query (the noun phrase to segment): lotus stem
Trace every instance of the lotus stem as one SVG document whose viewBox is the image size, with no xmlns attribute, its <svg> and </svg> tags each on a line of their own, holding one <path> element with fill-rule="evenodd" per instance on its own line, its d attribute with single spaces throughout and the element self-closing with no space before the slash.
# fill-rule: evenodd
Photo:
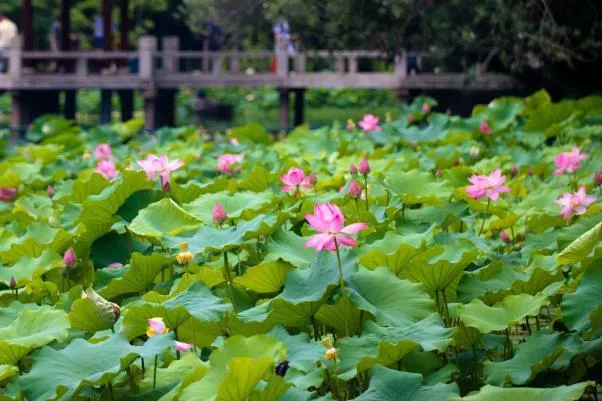
<svg viewBox="0 0 602 401">
<path fill-rule="evenodd" d="M 485 224 L 486 218 L 488 214 L 490 206 L 491 200 L 489 197 L 488 201 L 485 214 L 483 218 L 482 224 L 479 231 L 478 236 L 480 236 L 483 230 Z"/>
<path fill-rule="evenodd" d="M 226 276 L 227 284 L 229 293 L 232 303 L 234 312 L 237 313 L 237 309 L 232 280 L 229 264 L 228 260 L 227 251 L 224 251 L 223 255 L 224 259 L 224 272 Z"/>
<path fill-rule="evenodd" d="M 153 383 L 153 390 L 157 389 L 156 388 L 157 369 L 158 361 L 158 353 L 155 357 L 154 362 Z"/>
<path fill-rule="evenodd" d="M 339 246 L 337 239 L 335 237 L 334 241 L 336 252 L 338 266 L 339 272 L 339 280 L 341 289 L 341 293 L 344 295 L 345 294 L 344 289 L 344 281 L 342 264 L 340 255 Z"/>
<path fill-rule="evenodd" d="M 367 175 L 364 175 L 365 193 L 365 199 L 366 209 L 368 212 L 369 208 L 369 203 L 368 186 L 368 182 Z"/>
</svg>

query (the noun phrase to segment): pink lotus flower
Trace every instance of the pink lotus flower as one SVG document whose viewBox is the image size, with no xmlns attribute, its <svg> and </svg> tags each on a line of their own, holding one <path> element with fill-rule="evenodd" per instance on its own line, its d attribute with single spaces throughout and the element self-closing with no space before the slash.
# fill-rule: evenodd
<svg viewBox="0 0 602 401">
<path fill-rule="evenodd" d="M 480 130 L 483 134 L 488 136 L 492 134 L 492 131 L 487 121 L 482 121 L 480 124 Z"/>
<path fill-rule="evenodd" d="M 212 214 L 212 220 L 214 224 L 222 224 L 226 221 L 227 217 L 227 213 L 226 212 L 220 203 L 216 203 L 213 209 Z"/>
<path fill-rule="evenodd" d="M 15 288 L 17 284 L 15 279 L 14 276 L 11 275 L 10 279 L 9 280 L 9 287 L 11 288 Z"/>
<path fill-rule="evenodd" d="M 353 199 L 357 199 L 361 196 L 362 192 L 362 189 L 359 183 L 355 180 L 352 180 L 349 186 L 348 193 L 349 197 Z"/>
<path fill-rule="evenodd" d="M 510 237 L 509 236 L 507 231 L 506 230 L 502 230 L 500 234 L 500 236 L 501 240 L 505 243 L 510 243 L 511 241 Z"/>
<path fill-rule="evenodd" d="M 469 178 L 469 180 L 472 185 L 466 188 L 466 192 L 472 199 L 478 200 L 485 196 L 487 196 L 490 200 L 495 201 L 499 198 L 499 194 L 511 191 L 509 187 L 501 185 L 505 182 L 506 177 L 501 175 L 501 170 L 497 169 L 488 176 L 484 175 L 474 175 Z"/>
<path fill-rule="evenodd" d="M 306 219 L 312 228 L 320 233 L 309 238 L 305 243 L 305 247 L 315 247 L 318 252 L 327 249 L 331 251 L 335 251 L 338 245 L 355 246 L 357 242 L 351 236 L 367 227 L 367 223 L 354 223 L 344 227 L 344 217 L 340 209 L 334 204 L 326 203 L 328 204 L 317 204 L 314 208 L 314 215 L 309 214 L 305 214 Z"/>
<path fill-rule="evenodd" d="M 593 178 L 594 185 L 599 186 L 601 186 L 602 184 L 602 172 L 600 171 L 596 171 L 594 174 L 594 180 Z"/>
<path fill-rule="evenodd" d="M 355 164 L 351 164 L 349 168 L 349 172 L 351 175 L 355 175 L 358 174 L 358 169 L 356 165 Z"/>
<path fill-rule="evenodd" d="M 106 268 L 116 269 L 118 268 L 122 268 L 123 266 L 123 264 L 118 262 L 114 262 L 107 265 Z"/>
<path fill-rule="evenodd" d="M 188 343 L 177 341 L 175 341 L 175 346 L 177 351 L 182 352 L 186 352 L 190 351 L 193 347 L 193 345 Z"/>
<path fill-rule="evenodd" d="M 108 144 L 98 144 L 93 153 L 98 160 L 111 160 L 112 158 L 112 150 L 110 145 Z"/>
<path fill-rule="evenodd" d="M 362 119 L 358 124 L 362 129 L 365 133 L 370 132 L 379 131 L 380 129 L 379 122 L 379 118 L 372 114 L 365 114 Z"/>
<path fill-rule="evenodd" d="M 110 159 L 106 160 L 99 160 L 97 167 L 95 171 L 101 174 L 105 179 L 110 180 L 114 179 L 117 175 L 118 171 L 116 169 L 114 162 Z"/>
<path fill-rule="evenodd" d="M 48 185 L 47 188 L 47 194 L 49 197 L 53 197 L 55 193 L 55 191 L 52 185 Z"/>
<path fill-rule="evenodd" d="M 287 191 L 292 190 L 295 194 L 299 192 L 300 188 L 311 189 L 312 185 L 310 176 L 306 176 L 303 170 L 299 168 L 295 167 L 291 167 L 288 172 L 280 177 L 281 181 L 285 184 L 282 188 L 282 191 Z"/>
<path fill-rule="evenodd" d="M 227 175 L 231 174 L 236 171 L 234 164 L 242 162 L 244 156 L 242 154 L 236 155 L 227 153 L 222 155 L 218 159 L 217 166 L 217 170 L 222 173 Z"/>
<path fill-rule="evenodd" d="M 147 320 L 148 324 L 147 332 L 146 333 L 149 337 L 154 335 L 157 334 L 167 334 L 169 330 L 165 324 L 163 320 L 163 318 L 157 317 L 156 317 Z"/>
<path fill-rule="evenodd" d="M 563 206 L 560 213 L 565 219 L 569 219 L 573 214 L 580 215 L 585 213 L 589 205 L 596 201 L 596 198 L 592 196 L 587 196 L 586 193 L 585 187 L 582 186 L 577 192 L 572 193 L 565 193 L 557 200 L 554 202 Z"/>
<path fill-rule="evenodd" d="M 426 114 L 430 113 L 431 109 L 431 105 L 430 104 L 425 102 L 425 103 L 422 104 L 422 111 L 425 115 Z"/>
<path fill-rule="evenodd" d="M 580 147 L 573 147 L 570 152 L 563 152 L 558 155 L 555 159 L 555 163 L 557 167 L 554 171 L 554 175 L 560 175 L 564 172 L 573 173 L 576 169 L 580 167 L 581 161 L 589 157 L 589 155 L 584 153 L 580 153 Z"/>
<path fill-rule="evenodd" d="M 70 268 L 74 267 L 77 262 L 77 259 L 74 251 L 73 248 L 69 248 L 64 254 L 63 258 L 63 262 L 66 267 Z"/>
<path fill-rule="evenodd" d="M 171 188 L 169 182 L 170 174 L 174 171 L 181 167 L 184 163 L 177 159 L 170 161 L 166 155 L 159 157 L 151 154 L 144 160 L 138 160 L 137 163 L 146 173 L 149 180 L 153 178 L 155 174 L 159 175 L 162 186 L 165 192 L 169 192 Z"/>
<path fill-rule="evenodd" d="M 3 187 L 5 188 L 0 188 L 0 201 L 10 201 L 14 199 L 18 194 L 18 190 L 15 188 Z"/>
</svg>

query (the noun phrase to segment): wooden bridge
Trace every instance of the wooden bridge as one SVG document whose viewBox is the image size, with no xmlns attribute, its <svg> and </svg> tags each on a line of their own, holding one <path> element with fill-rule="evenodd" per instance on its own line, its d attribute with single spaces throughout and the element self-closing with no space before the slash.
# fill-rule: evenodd
<svg viewBox="0 0 602 401">
<path fill-rule="evenodd" d="M 17 44 L 7 51 L 8 70 L 0 75 L 0 90 L 10 91 L 13 100 L 12 127 L 22 127 L 40 114 L 58 111 L 58 91 L 70 93 L 82 88 L 97 88 L 102 90 L 101 121 L 110 119 L 110 91 L 115 90 L 126 98 L 133 96 L 133 91 L 140 91 L 144 98 L 145 124 L 147 128 L 174 124 L 175 93 L 178 88 L 235 87 L 255 87 L 270 86 L 278 88 L 280 95 L 280 126 L 287 127 L 289 92 L 295 93 L 295 125 L 303 121 L 303 95 L 306 88 L 348 87 L 353 88 L 388 88 L 404 91 L 412 89 L 453 89 L 494 90 L 515 88 L 518 84 L 511 76 L 478 72 L 469 78 L 466 73 L 429 71 L 416 74 L 408 74 L 406 53 L 395 56 L 373 51 L 312 51 L 289 54 L 283 48 L 278 51 L 228 52 L 188 51 L 180 50 L 178 37 L 165 37 L 159 51 L 156 37 L 144 36 L 139 39 L 137 51 L 25 51 Z M 424 53 L 418 56 L 423 60 L 440 58 L 442 54 Z M 121 108 L 123 118 L 130 118 L 133 110 Z M 359 67 L 367 64 L 373 67 L 365 71 Z M 66 111 L 67 115 L 74 114 L 74 110 Z M 275 69 L 270 67 L 275 60 Z"/>
</svg>

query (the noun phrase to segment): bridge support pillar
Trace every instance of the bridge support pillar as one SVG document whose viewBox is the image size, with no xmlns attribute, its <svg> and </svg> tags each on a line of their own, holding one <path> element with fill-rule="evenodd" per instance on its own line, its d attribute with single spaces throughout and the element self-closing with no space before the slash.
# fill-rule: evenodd
<svg viewBox="0 0 602 401">
<path fill-rule="evenodd" d="M 289 89 L 279 88 L 278 90 L 280 95 L 279 112 L 279 128 L 284 131 L 288 128 L 288 118 L 289 96 Z"/>
<path fill-rule="evenodd" d="M 149 89 L 144 92 L 144 119 L 145 121 L 144 128 L 149 130 L 162 127 L 175 125 L 175 104 L 176 90 L 172 89 L 157 90 L 155 89 Z"/>
<path fill-rule="evenodd" d="M 297 126 L 302 125 L 304 121 L 304 105 L 305 107 L 304 100 L 305 88 L 294 88 L 295 99 L 294 120 L 294 125 Z"/>
<path fill-rule="evenodd" d="M 112 96 L 112 91 L 110 90 L 102 89 L 101 92 L 100 118 L 100 124 L 107 124 L 111 123 L 112 119 L 112 102 L 111 104 Z"/>
<path fill-rule="evenodd" d="M 75 120 L 76 118 L 77 107 L 76 104 L 76 96 L 77 90 L 65 90 L 64 93 L 64 110 L 63 110 L 65 118 L 69 120 Z"/>
<path fill-rule="evenodd" d="M 134 90 L 121 90 L 117 93 L 119 93 L 121 113 L 121 121 L 125 122 L 133 118 L 134 106 Z"/>
<path fill-rule="evenodd" d="M 26 123 L 25 118 L 23 104 L 23 100 L 19 91 L 12 91 L 11 94 L 12 103 L 11 112 L 11 130 L 18 133 Z"/>
</svg>

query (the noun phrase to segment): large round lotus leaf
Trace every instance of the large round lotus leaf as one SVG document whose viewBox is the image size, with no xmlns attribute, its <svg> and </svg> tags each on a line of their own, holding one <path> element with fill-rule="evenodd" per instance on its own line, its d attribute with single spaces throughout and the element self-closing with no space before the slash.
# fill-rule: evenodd
<svg viewBox="0 0 602 401">
<path fill-rule="evenodd" d="M 271 261 L 251 268 L 246 271 L 244 275 L 235 278 L 234 282 L 246 288 L 259 294 L 265 294 L 276 293 L 283 287 L 286 274 L 291 270 L 290 264 L 280 261 Z"/>
<path fill-rule="evenodd" d="M 259 335 L 247 338 L 240 336 L 233 336 L 224 341 L 223 347 L 213 352 L 210 358 L 210 370 L 202 379 L 187 386 L 183 391 L 179 399 L 183 401 L 187 400 L 202 401 L 208 400 L 233 401 L 245 401 L 250 397 L 259 381 L 266 378 L 272 374 L 273 365 L 286 357 L 286 345 L 267 335 Z"/>
<path fill-rule="evenodd" d="M 456 310 L 458 315 L 467 326 L 476 327 L 481 333 L 503 330 L 517 323 L 527 316 L 533 316 L 538 314 L 542 306 L 549 304 L 547 297 L 542 294 L 534 296 L 525 294 L 508 296 L 501 302 L 492 306 L 488 306 L 478 299 L 473 299 L 470 303 L 463 305 L 458 305 Z"/>
<path fill-rule="evenodd" d="M 157 368 L 156 387 L 159 388 L 180 382 L 187 373 L 204 368 L 206 371 L 209 367 L 201 361 L 196 354 L 192 352 L 185 353 L 180 360 L 175 360 L 166 368 Z M 146 374 L 143 379 L 139 382 L 139 386 L 142 393 L 152 391 L 153 387 L 153 374 Z"/>
<path fill-rule="evenodd" d="M 401 327 L 414 323 L 427 317 L 436 311 L 434 302 L 425 291 L 422 285 L 399 279 L 389 270 L 385 268 L 379 268 L 373 271 L 361 269 L 353 275 L 350 284 L 351 289 L 350 293 L 353 301 L 360 309 L 370 312 L 380 322 Z"/>
<path fill-rule="evenodd" d="M 128 227 L 129 231 L 138 236 L 156 240 L 160 240 L 165 234 L 174 235 L 197 228 L 202 224 L 202 220 L 187 212 L 178 205 L 170 198 L 166 198 L 152 204 L 141 210 Z"/>
<path fill-rule="evenodd" d="M 311 265 L 317 255 L 314 248 L 306 248 L 304 245 L 307 239 L 296 235 L 294 232 L 281 229 L 274 234 L 267 243 L 267 254 L 264 260 L 267 261 L 281 259 L 290 263 L 296 267 L 306 267 Z"/>
<path fill-rule="evenodd" d="M 562 310 L 563 321 L 570 329 L 582 332 L 602 327 L 602 315 L 600 312 L 602 309 L 602 299 L 600 295 L 602 292 L 602 263 L 595 266 L 591 266 L 587 272 L 582 276 L 575 292 L 565 295 L 560 305 Z"/>
<path fill-rule="evenodd" d="M 271 202 L 274 196 L 272 192 L 252 193 L 254 192 L 241 192 L 239 191 L 233 194 L 226 192 L 222 192 L 211 194 L 206 194 L 202 195 L 197 199 L 182 206 L 184 210 L 198 218 L 207 224 L 212 224 L 212 212 L 214 207 L 217 203 L 221 204 L 227 214 L 228 218 L 239 218 L 243 212 L 250 210 L 258 210 L 267 204 Z"/>
<path fill-rule="evenodd" d="M 458 387 L 454 384 L 438 384 L 431 386 L 424 386 L 422 375 L 413 373 L 402 372 L 387 368 L 381 365 L 376 365 L 372 370 L 372 376 L 368 390 L 355 399 L 357 401 L 430 401 L 434 400 L 441 401 L 451 400 L 459 396 Z"/>
<path fill-rule="evenodd" d="M 81 339 L 74 339 L 65 349 L 57 350 L 50 347 L 45 347 L 34 355 L 31 371 L 20 379 L 21 389 L 28 400 L 37 401 L 69 399 L 75 396 L 83 387 L 93 385 L 105 385 L 110 382 L 128 365 L 138 356 L 148 359 L 174 345 L 174 335 L 164 336 L 158 335 L 153 337 L 142 346 L 137 347 L 130 345 L 127 339 L 121 335 L 116 334 L 101 342 L 94 344 Z"/>
<path fill-rule="evenodd" d="M 520 388 L 510 388 L 496 387 L 489 385 L 482 387 L 478 393 L 461 398 L 454 399 L 454 401 L 506 401 L 510 400 L 533 401 L 572 401 L 579 400 L 588 387 L 594 386 L 594 382 L 585 382 L 567 386 L 561 386 L 549 388 L 530 388 L 526 387 Z"/>
<path fill-rule="evenodd" d="M 25 234 L 10 242 L 10 247 L 3 249 L 0 253 L 0 258 L 2 262 L 8 265 L 17 263 L 21 257 L 27 256 L 35 258 L 41 256 L 44 251 L 49 249 L 58 252 L 65 250 L 72 239 L 74 235 L 60 228 L 54 228 L 39 222 L 33 222 L 28 228 Z"/>
<path fill-rule="evenodd" d="M 63 266 L 62 257 L 54 251 L 50 249 L 45 249 L 39 257 L 22 256 L 19 261 L 10 268 L 0 267 L 0 282 L 3 282 L 8 287 L 11 277 L 15 279 L 17 286 L 21 287 L 26 285 L 27 283 L 49 271 Z"/>
<path fill-rule="evenodd" d="M 12 323 L 5 327 L 0 328 L 0 364 L 7 364 L 11 365 L 15 364 L 24 356 L 36 348 L 41 347 L 54 341 L 63 341 L 67 338 L 68 330 L 70 326 L 67 314 L 61 310 L 54 310 L 47 307 L 36 310 L 22 310 L 17 317 Z"/>
<path fill-rule="evenodd" d="M 416 170 L 405 172 L 395 172 L 387 175 L 386 180 L 389 188 L 394 194 L 398 195 L 403 202 L 410 205 L 419 203 L 433 205 L 439 205 L 443 199 L 448 198 L 451 194 L 453 188 L 444 181 L 436 181 L 433 174 Z"/>
<path fill-rule="evenodd" d="M 128 294 L 139 293 L 147 290 L 153 285 L 155 277 L 160 273 L 163 268 L 173 262 L 173 258 L 169 258 L 160 253 L 154 253 L 147 256 L 137 253 L 133 253 L 131 258 L 130 267 L 121 278 L 113 279 L 100 293 L 104 298 L 111 299 L 124 294 Z"/>
<path fill-rule="evenodd" d="M 332 328 L 336 331 L 337 335 L 342 337 L 352 335 L 361 331 L 362 317 L 363 311 L 360 311 L 353 303 L 350 297 L 344 296 L 345 297 L 340 297 L 332 304 L 326 304 L 322 305 L 315 315 L 315 319 L 324 324 Z"/>
</svg>

